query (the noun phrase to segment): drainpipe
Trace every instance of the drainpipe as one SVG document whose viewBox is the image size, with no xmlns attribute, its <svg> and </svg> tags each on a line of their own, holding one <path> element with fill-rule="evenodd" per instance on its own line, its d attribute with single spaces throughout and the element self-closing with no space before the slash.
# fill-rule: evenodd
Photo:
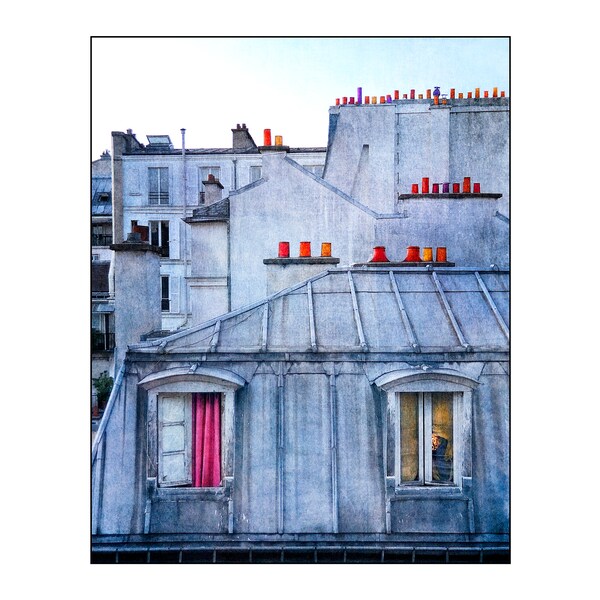
<svg viewBox="0 0 600 600">
<path fill-rule="evenodd" d="M 181 149 L 183 176 L 183 218 L 187 218 L 187 170 L 186 159 L 185 136 L 186 128 L 181 128 L 182 145 Z M 184 282 L 190 275 L 189 269 L 190 259 L 188 254 L 187 231 L 187 227 L 185 224 L 182 230 L 182 236 L 184 276 Z M 178 329 L 185 327 L 188 322 L 188 305 L 189 301 L 187 283 L 184 287 L 184 300 L 183 304 L 185 312 L 185 317 L 183 322 Z"/>
</svg>

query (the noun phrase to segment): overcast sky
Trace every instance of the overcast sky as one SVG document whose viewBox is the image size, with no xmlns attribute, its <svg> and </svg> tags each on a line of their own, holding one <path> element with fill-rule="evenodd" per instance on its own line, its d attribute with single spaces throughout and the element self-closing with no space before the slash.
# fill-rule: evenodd
<svg viewBox="0 0 600 600">
<path fill-rule="evenodd" d="M 452 87 L 465 93 L 479 87 L 482 92 L 497 87 L 509 94 L 509 42 L 507 38 L 93 38 L 92 43 L 92 160 L 111 147 L 111 131 L 132 129 L 143 144 L 148 134 L 169 134 L 176 148 L 181 146 L 180 128 L 186 128 L 186 147 L 231 147 L 231 128 L 245 122 L 256 142 L 262 144 L 262 131 L 269 127 L 274 135 L 282 135 L 284 144 L 291 146 L 326 146 L 329 109 L 337 97 L 356 96 L 357 87 L 363 87 L 363 95 L 378 96 L 415 89 L 417 94 L 438 85 L 445 94 Z"/>
</svg>

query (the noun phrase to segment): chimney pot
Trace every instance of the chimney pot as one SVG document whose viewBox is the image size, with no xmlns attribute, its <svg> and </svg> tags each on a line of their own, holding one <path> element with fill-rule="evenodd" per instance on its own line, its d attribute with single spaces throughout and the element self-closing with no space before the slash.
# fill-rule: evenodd
<svg viewBox="0 0 600 600">
<path fill-rule="evenodd" d="M 407 253 L 406 257 L 403 262 L 422 262 L 420 256 L 420 247 L 416 246 L 407 246 Z"/>
<path fill-rule="evenodd" d="M 279 244 L 278 258 L 289 258 L 290 247 L 289 242 L 284 241 L 280 241 Z"/>
<path fill-rule="evenodd" d="M 311 255 L 311 243 L 308 241 L 301 241 L 300 244 L 300 254 L 299 252 L 300 257 L 310 257 Z"/>
<path fill-rule="evenodd" d="M 373 248 L 374 252 L 372 258 L 368 262 L 390 262 L 386 255 L 384 246 L 377 246 Z"/>
</svg>

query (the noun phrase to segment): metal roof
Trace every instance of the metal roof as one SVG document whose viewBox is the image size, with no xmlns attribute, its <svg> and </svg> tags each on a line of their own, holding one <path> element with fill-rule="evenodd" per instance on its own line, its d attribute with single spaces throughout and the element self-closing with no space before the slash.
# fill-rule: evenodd
<svg viewBox="0 0 600 600">
<path fill-rule="evenodd" d="M 112 178 L 109 176 L 93 176 L 91 182 L 92 215 L 97 216 L 104 215 L 108 216 L 112 215 Z M 100 198 L 107 195 L 107 199 L 102 199 Z"/>
<path fill-rule="evenodd" d="M 477 351 L 508 352 L 509 288 L 509 271 L 422 267 L 412 268 L 354 267 L 329 270 L 261 301 L 161 339 L 129 347 L 138 351 L 243 353 L 248 352 L 454 352 Z"/>
<path fill-rule="evenodd" d="M 186 155 L 208 155 L 219 154 L 232 155 L 249 154 L 260 155 L 259 149 L 251 147 L 246 149 L 224 148 L 190 148 L 185 150 Z M 164 146 L 144 146 L 146 147 L 133 149 L 123 154 L 128 155 L 142 155 L 146 154 L 181 155 L 181 149 L 170 149 Z M 327 147 L 290 147 L 285 150 L 289 153 L 326 153 Z"/>
</svg>

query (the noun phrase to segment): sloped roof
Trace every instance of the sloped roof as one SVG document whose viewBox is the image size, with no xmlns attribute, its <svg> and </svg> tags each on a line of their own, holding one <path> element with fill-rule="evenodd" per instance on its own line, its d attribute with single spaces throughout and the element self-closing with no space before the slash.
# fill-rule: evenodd
<svg viewBox="0 0 600 600">
<path fill-rule="evenodd" d="M 109 216 L 112 215 L 112 204 L 111 200 L 112 194 L 112 178 L 109 176 L 93 176 L 91 182 L 92 215 L 95 216 L 105 215 Z M 100 197 L 105 197 L 105 200 L 101 200 Z"/>
<path fill-rule="evenodd" d="M 252 154 L 260 154 L 258 148 L 249 147 L 244 149 L 228 148 L 190 148 L 185 151 L 187 155 L 211 155 L 222 154 L 229 155 Z M 152 154 L 171 155 L 181 155 L 181 149 L 170 149 L 164 146 L 149 146 L 133 149 L 123 154 L 129 155 Z M 327 147 L 289 147 L 287 152 L 292 153 L 326 153 Z"/>
<path fill-rule="evenodd" d="M 509 289 L 509 271 L 447 268 L 412 268 L 352 267 L 330 270 L 254 304 L 161 339 L 130 347 L 138 351 L 242 353 L 267 352 L 422 352 L 508 351 Z"/>
</svg>

